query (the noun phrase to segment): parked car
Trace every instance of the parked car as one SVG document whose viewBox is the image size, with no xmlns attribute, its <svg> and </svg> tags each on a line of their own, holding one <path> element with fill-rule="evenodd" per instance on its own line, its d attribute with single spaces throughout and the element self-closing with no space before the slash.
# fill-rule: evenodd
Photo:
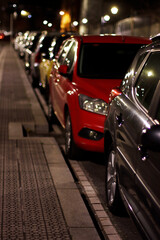
<svg viewBox="0 0 160 240">
<path fill-rule="evenodd" d="M 18 32 L 13 40 L 13 48 L 17 51 L 18 51 L 19 45 L 19 43 L 23 37 L 23 33 L 22 32 Z"/>
<path fill-rule="evenodd" d="M 53 63 L 55 56 L 56 56 L 63 41 L 71 36 L 71 33 L 57 33 L 57 35 L 53 37 L 53 39 L 50 45 L 47 50 L 46 54 L 43 54 L 42 59 L 39 65 L 40 73 L 40 77 L 39 84 L 45 97 L 47 102 L 48 102 L 49 94 L 49 79 Z"/>
<path fill-rule="evenodd" d="M 75 158 L 77 154 L 78 149 L 83 149 L 89 151 L 104 152 L 104 122 L 108 104 L 109 93 L 113 87 L 119 86 L 131 62 L 137 51 L 142 45 L 151 42 L 147 39 L 138 37 L 120 36 L 106 35 L 108 36 L 75 36 L 68 39 L 64 42 L 54 62 L 50 77 L 50 92 L 49 117 L 54 112 L 62 126 L 65 128 L 65 145 L 66 153 L 69 158 Z"/>
<path fill-rule="evenodd" d="M 40 75 L 40 71 L 39 66 L 42 60 L 43 55 L 44 56 L 47 56 L 48 52 L 48 48 L 49 48 L 52 41 L 55 36 L 55 33 L 51 33 L 43 32 L 41 36 L 40 37 L 35 50 L 36 51 L 32 52 L 30 59 L 30 71 L 32 79 L 32 83 L 33 87 L 39 87 Z"/>
<path fill-rule="evenodd" d="M 32 32 L 29 39 L 27 46 L 25 47 L 24 60 L 25 70 L 29 72 L 27 73 L 30 73 L 31 60 L 31 56 L 32 54 L 35 50 L 39 40 L 43 33 L 42 32 L 38 32 L 34 31 L 36 32 Z"/>
<path fill-rule="evenodd" d="M 22 59 L 24 58 L 24 50 L 27 43 L 28 37 L 30 32 L 28 31 L 26 31 L 22 36 L 18 44 L 18 49 L 17 49 L 19 57 Z"/>
<path fill-rule="evenodd" d="M 123 202 L 134 219 L 146 239 L 155 240 L 160 239 L 160 189 L 159 185 L 160 177 L 160 94 L 160 38 L 156 37 L 152 39 L 153 43 L 148 46 L 143 47 L 138 53 L 123 80 L 120 87 L 112 89 L 110 97 L 110 104 L 107 113 L 104 130 L 104 144 L 106 164 L 106 179 L 105 179 L 107 203 L 110 210 L 114 213 L 118 213 L 121 208 Z"/>
</svg>

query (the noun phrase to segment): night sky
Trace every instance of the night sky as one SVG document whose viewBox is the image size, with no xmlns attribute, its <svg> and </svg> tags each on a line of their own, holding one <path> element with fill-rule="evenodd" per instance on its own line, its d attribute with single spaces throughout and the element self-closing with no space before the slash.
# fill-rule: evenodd
<svg viewBox="0 0 160 240">
<path fill-rule="evenodd" d="M 67 10 L 70 8 L 77 8 L 79 11 L 79 5 L 76 4 L 83 1 L 81 0 L 45 0 L 41 1 L 33 0 L 12 0 L 8 1 L 4 0 L 0 0 L 1 13 L 0 17 L 4 16 L 4 6 L 8 6 L 12 3 L 17 3 L 18 7 L 17 12 L 23 9 L 27 10 L 28 11 L 32 14 L 32 19 L 30 20 L 30 24 L 34 29 L 41 22 L 47 17 L 47 20 L 53 22 L 58 25 L 59 17 L 59 10 L 68 8 Z M 121 20 L 128 17 L 133 16 L 138 16 L 144 14 L 148 14 L 148 13 L 153 15 L 158 19 L 160 15 L 160 0 L 97 0 L 98 3 L 103 5 L 106 7 L 102 8 L 102 16 L 106 14 L 109 14 L 110 7 L 114 5 L 116 5 L 119 9 L 118 15 L 117 16 L 117 20 Z M 0 19 L 1 26 L 6 25 L 8 25 L 4 22 L 7 22 L 8 17 L 6 14 L 5 21 Z M 20 19 L 16 20 L 20 22 Z M 95 0 L 90 0 L 93 1 L 97 1 Z M 80 19 L 75 19 L 78 20 Z"/>
<path fill-rule="evenodd" d="M 119 18 L 123 18 L 135 15 L 144 14 L 150 12 L 151 10 L 153 14 L 159 14 L 160 10 L 160 0 L 103 0 L 109 10 L 110 6 L 115 5 L 119 8 Z M 72 3 L 71 6 L 74 5 L 72 4 L 76 5 L 78 1 L 82 2 L 82 0 L 46 0 L 42 1 L 30 0 L 17 0 L 19 6 L 23 6 L 32 11 L 37 13 L 38 9 L 42 9 L 43 10 L 39 13 L 42 15 L 49 15 L 47 16 L 51 18 L 56 17 L 57 12 L 66 5 Z M 100 4 L 102 2 L 98 0 L 97 0 Z M 106 14 L 107 12 L 107 7 L 106 9 Z"/>
</svg>

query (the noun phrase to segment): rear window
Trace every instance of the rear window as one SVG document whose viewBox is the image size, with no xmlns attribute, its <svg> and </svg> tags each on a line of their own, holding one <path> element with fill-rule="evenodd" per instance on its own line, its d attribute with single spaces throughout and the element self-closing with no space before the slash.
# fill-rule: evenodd
<svg viewBox="0 0 160 240">
<path fill-rule="evenodd" d="M 135 55 L 141 46 L 140 44 L 126 44 L 94 43 L 87 43 L 82 45 L 80 55 L 78 66 L 78 74 L 80 77 L 93 78 L 98 78 L 119 79 L 123 79 L 125 74 L 131 63 Z"/>
</svg>

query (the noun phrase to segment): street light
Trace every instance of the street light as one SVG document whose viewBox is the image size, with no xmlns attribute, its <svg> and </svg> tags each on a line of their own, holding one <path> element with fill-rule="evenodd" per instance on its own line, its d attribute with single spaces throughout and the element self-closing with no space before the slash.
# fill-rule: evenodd
<svg viewBox="0 0 160 240">
<path fill-rule="evenodd" d="M 87 18 L 83 18 L 82 21 L 83 24 L 87 24 L 88 23 L 88 19 Z"/>
<path fill-rule="evenodd" d="M 65 13 L 62 9 L 59 13 L 59 15 L 63 16 Z"/>
<path fill-rule="evenodd" d="M 103 18 L 105 22 L 108 22 L 110 20 L 110 16 L 109 15 L 105 15 Z"/>
<path fill-rule="evenodd" d="M 48 27 L 52 27 L 52 23 L 48 23 Z"/>
<path fill-rule="evenodd" d="M 25 10 L 21 10 L 21 16 L 24 16 L 25 17 L 29 15 L 29 14 L 30 13 Z"/>
<path fill-rule="evenodd" d="M 115 15 L 116 14 L 118 13 L 118 8 L 115 6 L 114 5 L 111 9 L 111 13 Z"/>
<path fill-rule="evenodd" d="M 46 21 L 45 19 L 43 22 L 44 25 L 47 25 L 48 23 L 47 19 Z"/>
<path fill-rule="evenodd" d="M 73 23 L 72 23 L 74 27 L 78 26 L 79 22 L 78 24 L 78 21 L 73 21 Z"/>
</svg>

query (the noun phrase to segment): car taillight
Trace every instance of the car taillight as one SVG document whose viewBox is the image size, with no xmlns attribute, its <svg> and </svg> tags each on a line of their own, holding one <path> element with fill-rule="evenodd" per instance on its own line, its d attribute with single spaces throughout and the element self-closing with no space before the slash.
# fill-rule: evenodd
<svg viewBox="0 0 160 240">
<path fill-rule="evenodd" d="M 122 91 L 118 88 L 114 88 L 113 90 L 112 88 L 109 98 L 109 103 L 116 97 L 122 94 Z"/>
<path fill-rule="evenodd" d="M 4 34 L 0 34 L 0 39 L 4 39 Z"/>
<path fill-rule="evenodd" d="M 39 53 L 38 51 L 35 57 L 35 63 L 41 63 L 42 59 L 40 50 Z"/>
</svg>

